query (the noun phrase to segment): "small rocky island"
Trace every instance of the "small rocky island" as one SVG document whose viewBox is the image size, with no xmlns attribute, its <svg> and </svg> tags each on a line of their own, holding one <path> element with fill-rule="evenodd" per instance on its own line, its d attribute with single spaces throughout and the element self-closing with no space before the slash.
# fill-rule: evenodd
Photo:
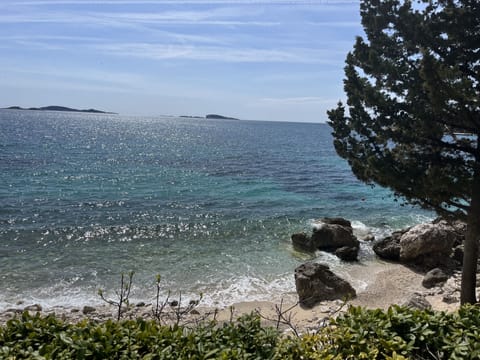
<svg viewBox="0 0 480 360">
<path fill-rule="evenodd" d="M 231 120 L 239 120 L 239 119 L 216 114 L 208 114 L 204 117 L 207 119 L 214 119 Z"/>
<path fill-rule="evenodd" d="M 216 114 L 208 114 L 204 116 L 206 117 L 199 116 L 187 115 L 181 115 L 178 117 L 182 118 L 201 119 L 211 119 L 230 120 L 239 120 L 239 119 Z"/>
<path fill-rule="evenodd" d="M 40 108 L 33 107 L 27 108 L 23 108 L 19 106 L 13 106 L 5 108 L 3 109 L 12 110 L 20 110 L 41 111 L 52 111 L 73 112 L 91 113 L 110 114 L 117 114 L 113 112 L 108 112 L 95 109 L 77 109 L 61 106 L 51 105 L 53 106 L 38 107 Z"/>
</svg>

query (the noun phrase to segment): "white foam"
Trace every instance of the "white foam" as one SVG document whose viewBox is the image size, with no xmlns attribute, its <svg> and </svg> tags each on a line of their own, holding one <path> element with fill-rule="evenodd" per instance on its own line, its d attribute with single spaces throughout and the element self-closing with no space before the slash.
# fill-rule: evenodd
<svg viewBox="0 0 480 360">
<path fill-rule="evenodd" d="M 228 306 L 237 303 L 247 301 L 271 301 L 278 302 L 283 298 L 291 296 L 295 294 L 295 289 L 294 278 L 292 274 L 288 273 L 276 279 L 268 280 L 258 277 L 241 276 L 237 278 L 233 278 L 220 282 L 213 288 L 205 289 L 204 297 L 201 303 L 203 305 L 213 307 L 217 306 L 222 307 Z"/>
</svg>

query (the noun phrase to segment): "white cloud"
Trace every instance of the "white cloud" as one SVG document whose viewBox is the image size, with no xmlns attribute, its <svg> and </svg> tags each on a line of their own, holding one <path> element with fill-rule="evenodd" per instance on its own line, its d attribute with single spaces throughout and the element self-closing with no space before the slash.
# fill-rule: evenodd
<svg viewBox="0 0 480 360">
<path fill-rule="evenodd" d="M 2 68 L 4 72 L 10 76 L 16 74 L 22 76 L 48 79 L 49 83 L 55 80 L 62 83 L 68 83 L 74 86 L 81 84 L 96 84 L 101 87 L 115 90 L 116 91 L 123 91 L 122 88 L 128 87 L 131 89 L 137 84 L 145 82 L 145 77 L 132 73 L 123 72 L 105 71 L 94 70 L 87 68 L 77 68 L 73 69 L 44 66 L 41 67 L 37 65 L 35 68 L 19 67 L 14 67 L 3 64 Z"/>
<path fill-rule="evenodd" d="M 257 14 L 257 10 L 250 8 L 244 8 L 232 7 L 192 11 L 191 10 L 177 11 L 160 11 L 148 13 L 144 12 L 118 12 L 62 11 L 23 11 L 16 13 L 9 13 L 3 12 L 0 16 L 0 23 L 58 23 L 62 24 L 66 23 L 71 24 L 76 23 L 84 25 L 127 27 L 137 24 L 153 24 L 157 25 L 164 24 L 182 24 L 236 26 L 272 26 L 280 24 L 274 21 L 260 21 L 249 18 Z"/>
<path fill-rule="evenodd" d="M 313 104 L 329 104 L 333 102 L 338 101 L 337 100 L 320 97 L 310 96 L 306 96 L 302 97 L 295 97 L 273 98 L 263 98 L 258 101 L 261 103 L 267 104 L 284 105 L 288 105 L 288 106 L 292 105 Z"/>
<path fill-rule="evenodd" d="M 328 50 L 318 50 L 303 48 L 273 49 L 265 49 L 249 47 L 234 47 L 203 46 L 151 43 L 115 43 L 110 44 L 94 45 L 96 51 L 100 51 L 112 55 L 143 58 L 157 60 L 173 59 L 200 60 L 231 62 L 256 62 L 269 63 L 273 62 L 296 63 L 312 63 L 333 64 L 337 63 L 337 59 L 331 57 L 336 55 L 334 51 Z"/>
<path fill-rule="evenodd" d="M 142 4 L 209 4 L 213 5 L 218 4 L 227 4 L 268 5 L 328 5 L 351 4 L 359 4 L 361 0 L 18 0 L 9 3 L 20 5 L 68 5 L 101 4 L 111 5 Z"/>
</svg>

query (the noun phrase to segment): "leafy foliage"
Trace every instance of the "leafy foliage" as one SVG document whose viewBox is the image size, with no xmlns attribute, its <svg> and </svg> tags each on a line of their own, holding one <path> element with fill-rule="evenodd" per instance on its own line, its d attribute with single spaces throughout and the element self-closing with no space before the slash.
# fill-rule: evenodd
<svg viewBox="0 0 480 360">
<path fill-rule="evenodd" d="M 66 323 L 53 316 L 44 317 L 24 313 L 20 318 L 11 320 L 0 329 L 0 358 L 5 359 L 276 359 L 390 359 L 476 359 L 480 357 L 480 306 L 463 306 L 458 312 L 450 314 L 439 312 L 414 310 L 402 307 L 394 306 L 386 311 L 365 309 L 353 307 L 314 334 L 306 334 L 300 337 L 284 337 L 273 328 L 262 327 L 258 316 L 246 315 L 236 321 L 223 324 L 207 323 L 191 329 L 179 326 L 161 326 L 156 321 L 136 320 L 108 321 L 100 323 L 85 320 L 77 324 Z"/>
<path fill-rule="evenodd" d="M 480 357 L 480 306 L 465 306 L 456 313 L 450 314 L 425 310 L 413 310 L 405 307 L 393 306 L 386 311 L 378 310 L 367 310 L 357 307 L 351 307 L 348 312 L 331 321 L 330 325 L 324 328 L 316 334 L 308 334 L 299 339 L 288 339 L 280 343 L 279 350 L 276 355 L 278 359 L 431 359 L 476 359 Z"/>
<path fill-rule="evenodd" d="M 45 317 L 33 316 L 24 313 L 20 319 L 10 320 L 4 328 L 0 329 L 0 358 L 23 359 L 172 359 L 244 359 L 251 358 L 266 359 L 271 358 L 278 338 L 278 333 L 271 328 L 261 328 L 259 318 L 249 315 L 239 318 L 237 323 L 227 323 L 219 327 L 212 323 L 203 325 L 191 330 L 178 326 L 161 326 L 154 321 L 136 320 L 115 321 L 109 320 L 103 323 L 84 321 L 77 324 L 67 324 L 52 316 Z"/>
</svg>

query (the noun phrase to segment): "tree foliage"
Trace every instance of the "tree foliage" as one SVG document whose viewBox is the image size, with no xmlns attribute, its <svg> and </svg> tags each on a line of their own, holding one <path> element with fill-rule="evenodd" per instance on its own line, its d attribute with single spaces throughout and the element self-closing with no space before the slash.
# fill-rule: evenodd
<svg viewBox="0 0 480 360">
<path fill-rule="evenodd" d="M 362 0 L 360 9 L 365 38 L 357 37 L 353 50 L 346 57 L 344 88 L 347 96 L 347 107 L 340 103 L 328 113 L 333 132 L 335 148 L 339 155 L 347 159 L 355 175 L 362 181 L 388 187 L 408 201 L 436 211 L 441 214 L 455 213 L 455 215 L 468 221 L 468 232 L 465 244 L 464 275 L 462 285 L 462 302 L 475 302 L 475 278 L 480 228 L 480 151 L 478 142 L 480 129 L 480 2 L 473 0 L 419 0 L 414 3 L 408 0 Z"/>
</svg>

